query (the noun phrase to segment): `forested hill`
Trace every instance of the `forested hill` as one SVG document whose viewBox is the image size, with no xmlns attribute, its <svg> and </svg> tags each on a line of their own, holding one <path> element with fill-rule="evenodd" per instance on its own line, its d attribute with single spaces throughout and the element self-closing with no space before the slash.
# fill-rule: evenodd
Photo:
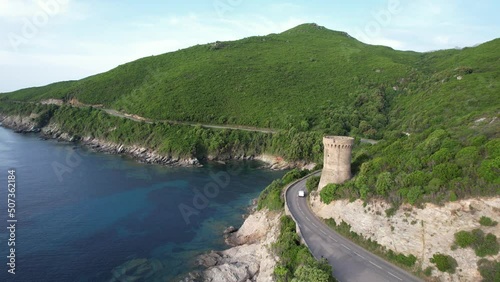
<svg viewBox="0 0 500 282">
<path fill-rule="evenodd" d="M 251 37 L 235 41 L 209 43 L 157 56 L 148 57 L 122 65 L 110 71 L 77 81 L 55 83 L 44 87 L 25 89 L 2 95 L 3 99 L 39 101 L 48 98 L 77 99 L 84 104 L 98 104 L 149 118 L 212 123 L 246 125 L 278 129 L 321 130 L 338 134 L 359 134 L 380 139 L 386 126 L 393 121 L 396 126 L 408 131 L 422 129 L 435 122 L 454 122 L 455 118 L 476 111 L 494 113 L 496 105 L 490 102 L 498 98 L 498 73 L 500 40 L 495 40 L 473 48 L 422 53 L 397 51 L 387 47 L 363 44 L 345 33 L 329 30 L 315 24 L 304 24 L 279 34 Z"/>
<path fill-rule="evenodd" d="M 356 146 L 353 156 L 354 179 L 339 187 L 330 187 L 327 199 L 384 197 L 396 203 L 430 201 L 440 202 L 471 196 L 500 194 L 500 50 L 500 39 L 495 39 L 475 47 L 422 53 L 396 50 L 387 47 L 364 44 L 342 32 L 332 31 L 315 24 L 303 24 L 282 33 L 248 38 L 235 41 L 204 44 L 157 56 L 152 56 L 122 65 L 110 71 L 77 81 L 61 82 L 42 87 L 25 89 L 0 95 L 0 113 L 29 115 L 35 111 L 41 124 L 58 123 L 62 130 L 78 136 L 91 136 L 120 143 L 141 144 L 166 154 L 203 157 L 210 155 L 245 155 L 270 153 L 292 160 L 322 161 L 321 137 L 326 134 L 348 135 L 383 140 L 374 146 Z M 208 129 L 159 123 L 143 124 L 109 116 L 98 110 L 67 107 L 50 107 L 22 102 L 38 102 L 49 98 L 57 98 L 67 101 L 75 99 L 84 104 L 99 105 L 150 119 L 252 126 L 276 129 L 278 133 L 270 134 Z"/>
</svg>

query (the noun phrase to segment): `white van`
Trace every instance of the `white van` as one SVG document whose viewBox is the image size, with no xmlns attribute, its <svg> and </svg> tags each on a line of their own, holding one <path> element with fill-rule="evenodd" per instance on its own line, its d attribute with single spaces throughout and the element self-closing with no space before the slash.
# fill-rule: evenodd
<svg viewBox="0 0 500 282">
<path fill-rule="evenodd" d="M 305 197 L 305 191 L 301 190 L 299 190 L 298 195 L 300 197 Z"/>
</svg>

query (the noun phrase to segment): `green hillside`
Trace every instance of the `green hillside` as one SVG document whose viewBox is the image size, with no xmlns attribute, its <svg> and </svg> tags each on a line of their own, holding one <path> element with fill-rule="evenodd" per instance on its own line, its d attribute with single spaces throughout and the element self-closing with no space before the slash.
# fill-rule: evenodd
<svg viewBox="0 0 500 282">
<path fill-rule="evenodd" d="M 355 98 L 362 94 L 370 96 L 390 88 L 403 76 L 411 73 L 420 55 L 416 53 L 395 51 L 389 48 L 363 44 L 344 33 L 332 31 L 313 24 L 305 24 L 280 34 L 249 38 L 230 42 L 220 42 L 196 46 L 175 52 L 144 58 L 118 67 L 108 72 L 77 81 L 11 92 L 7 97 L 18 100 L 38 100 L 48 98 L 76 98 L 85 104 L 103 104 L 107 107 L 118 109 L 150 118 L 203 122 L 237 124 L 276 128 L 288 128 L 292 125 L 303 123 L 305 129 L 316 127 L 329 127 L 330 120 L 335 120 L 339 114 L 345 120 L 356 114 L 354 127 L 358 126 L 356 118 L 370 122 L 379 111 L 380 104 L 374 106 L 373 112 L 351 113 L 355 105 Z M 333 113 L 339 109 L 343 111 Z"/>
<path fill-rule="evenodd" d="M 209 43 L 157 56 L 152 56 L 122 65 L 108 72 L 76 81 L 55 83 L 44 87 L 25 89 L 0 95 L 0 113 L 40 111 L 47 113 L 43 116 L 63 125 L 64 130 L 81 136 L 90 135 L 119 142 L 144 144 L 166 153 L 203 157 L 209 154 L 243 154 L 274 153 L 291 160 L 322 160 L 321 136 L 325 134 L 349 135 L 384 140 L 373 146 L 359 146 L 355 149 L 353 170 L 358 174 L 354 180 L 341 187 L 333 187 L 328 197 L 384 197 L 396 202 L 440 201 L 476 195 L 500 195 L 500 129 L 499 125 L 500 101 L 500 38 L 469 48 L 423 53 L 393 50 L 387 47 L 364 44 L 342 32 L 332 31 L 315 24 L 304 24 L 279 34 L 246 38 L 237 41 Z M 62 107 L 56 110 L 19 102 L 37 102 L 48 98 L 75 99 L 83 103 L 103 106 L 155 120 L 169 120 L 216 124 L 247 125 L 279 130 L 278 134 L 242 133 L 160 124 L 146 125 L 107 116 L 97 110 Z"/>
</svg>

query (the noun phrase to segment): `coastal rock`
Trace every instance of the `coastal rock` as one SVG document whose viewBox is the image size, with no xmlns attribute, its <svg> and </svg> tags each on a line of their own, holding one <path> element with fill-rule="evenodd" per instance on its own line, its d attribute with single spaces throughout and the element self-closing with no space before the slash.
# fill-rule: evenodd
<svg viewBox="0 0 500 282">
<path fill-rule="evenodd" d="M 36 116 L 11 116 L 1 115 L 0 117 L 0 121 L 4 127 L 6 127 L 12 129 L 16 132 L 19 133 L 27 133 L 36 132 L 34 133 L 40 132 L 40 128 L 38 128 L 37 123 L 35 120 Z"/>
<path fill-rule="evenodd" d="M 228 234 L 234 233 L 235 232 L 239 230 L 233 226 L 230 226 L 224 230 L 223 234 L 227 235 Z"/>
<path fill-rule="evenodd" d="M 263 282 L 273 281 L 273 272 L 278 258 L 270 251 L 270 245 L 275 242 L 279 233 L 279 219 L 282 214 L 265 211 L 259 211 L 250 215 L 245 221 L 239 230 L 231 234 L 233 243 L 239 243 L 239 245 L 220 252 L 213 251 L 198 258 L 198 263 L 208 268 L 199 274 L 191 273 L 182 281 L 191 282 L 197 281 L 212 282 L 246 282 L 250 281 Z"/>
<path fill-rule="evenodd" d="M 273 170 L 283 170 L 295 168 L 306 169 L 312 168 L 317 164 L 303 161 L 289 162 L 283 159 L 282 157 L 264 154 L 253 157 L 256 160 L 258 160 L 268 164 L 268 168 L 272 169 Z"/>
<path fill-rule="evenodd" d="M 136 159 L 142 163 L 156 164 L 172 166 L 202 166 L 197 158 L 189 158 L 183 159 L 175 157 L 163 155 L 153 150 L 140 146 L 115 143 L 88 136 L 82 138 L 78 138 L 75 136 L 70 135 L 64 132 L 61 132 L 57 124 L 52 123 L 42 129 L 42 134 L 46 137 L 61 140 L 72 142 L 79 141 L 85 146 L 95 151 L 111 154 L 124 154 Z"/>
<path fill-rule="evenodd" d="M 385 210 L 391 207 L 388 203 L 378 200 L 372 201 L 365 206 L 361 200 L 350 202 L 346 200 L 334 201 L 328 205 L 321 202 L 318 196 L 311 195 L 311 208 L 320 218 L 333 218 L 337 223 L 344 221 L 352 226 L 351 230 L 375 241 L 389 249 L 407 255 L 412 254 L 416 256 L 423 270 L 429 266 L 434 267 L 432 275 L 442 281 L 481 281 L 482 277 L 477 269 L 477 263 L 480 258 L 476 256 L 474 251 L 470 248 L 451 250 L 455 233 L 462 230 L 469 231 L 476 228 L 480 228 L 486 233 L 492 233 L 500 239 L 500 230 L 498 226 L 490 227 L 480 226 L 479 221 L 482 215 L 495 219 L 500 218 L 500 197 L 469 199 L 447 203 L 442 206 L 427 203 L 422 210 L 408 205 L 402 205 L 392 217 L 386 217 Z M 457 260 L 458 266 L 455 274 L 444 273 L 436 270 L 433 264 L 429 260 L 436 252 L 450 255 Z M 500 260 L 500 254 L 487 258 L 491 260 Z"/>
<path fill-rule="evenodd" d="M 211 267 L 215 266 L 220 262 L 223 260 L 223 256 L 218 252 L 214 251 L 211 251 L 210 253 L 199 256 L 197 260 L 197 264 L 208 268 Z"/>
</svg>

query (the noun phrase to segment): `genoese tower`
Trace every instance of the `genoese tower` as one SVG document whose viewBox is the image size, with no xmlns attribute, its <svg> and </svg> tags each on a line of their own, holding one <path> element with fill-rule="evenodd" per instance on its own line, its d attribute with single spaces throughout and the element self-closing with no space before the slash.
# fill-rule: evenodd
<svg viewBox="0 0 500 282">
<path fill-rule="evenodd" d="M 318 189 L 320 190 L 325 186 L 330 183 L 340 184 L 350 179 L 351 177 L 351 157 L 352 147 L 354 143 L 354 138 L 343 136 L 326 136 L 323 138 L 324 152 L 324 163 L 320 181 Z"/>
</svg>

